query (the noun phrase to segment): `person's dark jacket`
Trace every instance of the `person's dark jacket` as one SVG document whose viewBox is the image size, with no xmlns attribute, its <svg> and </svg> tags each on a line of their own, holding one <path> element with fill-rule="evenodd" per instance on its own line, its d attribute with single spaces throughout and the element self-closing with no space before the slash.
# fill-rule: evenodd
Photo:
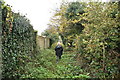
<svg viewBox="0 0 120 80">
<path fill-rule="evenodd" d="M 61 56 L 63 51 L 63 47 L 61 45 L 57 45 L 55 48 L 56 54 L 56 56 Z"/>
</svg>

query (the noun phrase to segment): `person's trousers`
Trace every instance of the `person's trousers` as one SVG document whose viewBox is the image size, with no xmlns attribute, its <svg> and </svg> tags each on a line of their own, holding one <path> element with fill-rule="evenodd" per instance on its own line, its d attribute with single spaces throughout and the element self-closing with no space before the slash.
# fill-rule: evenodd
<svg viewBox="0 0 120 80">
<path fill-rule="evenodd" d="M 61 58 L 61 56 L 57 56 L 56 62 L 57 61 L 58 62 Z"/>
</svg>

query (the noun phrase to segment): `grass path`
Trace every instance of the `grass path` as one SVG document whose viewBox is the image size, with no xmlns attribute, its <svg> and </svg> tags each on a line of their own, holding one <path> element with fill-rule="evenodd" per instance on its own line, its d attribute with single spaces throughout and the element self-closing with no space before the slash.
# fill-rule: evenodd
<svg viewBox="0 0 120 80">
<path fill-rule="evenodd" d="M 21 76 L 24 78 L 88 78 L 89 76 L 81 74 L 79 73 L 82 73 L 83 70 L 82 69 L 81 70 L 79 66 L 75 66 L 74 63 L 76 63 L 75 59 L 74 61 L 75 53 L 71 52 L 64 52 L 62 56 L 62 58 L 57 64 L 56 62 L 56 58 L 54 50 L 48 49 L 45 50 L 42 50 L 40 54 L 38 54 L 36 58 L 35 57 L 34 61 L 30 62 L 28 62 L 25 68 L 26 71 L 24 72 L 27 72 L 23 75 Z"/>
</svg>

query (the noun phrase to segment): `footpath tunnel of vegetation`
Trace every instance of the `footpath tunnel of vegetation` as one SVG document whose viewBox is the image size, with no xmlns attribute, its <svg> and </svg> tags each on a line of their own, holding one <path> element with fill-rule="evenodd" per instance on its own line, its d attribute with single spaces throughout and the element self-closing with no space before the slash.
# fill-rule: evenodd
<svg viewBox="0 0 120 80">
<path fill-rule="evenodd" d="M 6 6 L 3 1 L 0 0 L 0 30 L 2 34 L 2 38 L 0 35 L 0 40 L 2 40 L 2 65 L 3 63 L 2 72 L 3 78 L 11 78 L 17 80 L 17 79 L 30 78 L 38 79 L 43 78 L 119 78 L 120 74 L 120 19 L 120 2 L 98 3 L 93 2 L 87 3 L 74 2 L 62 3 L 60 9 L 56 10 L 56 12 L 52 18 L 48 28 L 45 32 L 41 34 L 48 37 L 51 39 L 51 48 L 49 49 L 43 50 L 39 50 L 37 47 L 36 40 L 37 32 L 35 31 L 34 30 L 32 25 L 31 25 L 29 20 L 24 16 L 20 15 L 20 13 L 14 13 L 8 5 Z M 63 42 L 64 52 L 62 58 L 58 64 L 56 64 L 56 58 L 54 50 L 55 45 L 58 40 L 60 40 Z"/>
</svg>

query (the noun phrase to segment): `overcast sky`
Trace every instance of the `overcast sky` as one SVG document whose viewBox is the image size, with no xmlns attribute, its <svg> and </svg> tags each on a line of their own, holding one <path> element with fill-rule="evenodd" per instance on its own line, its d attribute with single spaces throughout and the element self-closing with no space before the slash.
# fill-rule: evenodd
<svg viewBox="0 0 120 80">
<path fill-rule="evenodd" d="M 3 0 L 7 3 L 5 4 L 8 4 L 12 6 L 12 10 L 15 12 L 19 12 L 24 15 L 26 15 L 26 16 L 30 21 L 33 26 L 34 29 L 37 30 L 39 35 L 48 27 L 47 25 L 49 22 L 51 16 L 52 18 L 53 13 L 56 8 L 59 8 L 60 4 L 62 1 L 63 0 Z M 68 1 L 77 1 L 75 0 L 65 0 Z M 103 0 L 105 1 L 107 0 Z"/>
</svg>

